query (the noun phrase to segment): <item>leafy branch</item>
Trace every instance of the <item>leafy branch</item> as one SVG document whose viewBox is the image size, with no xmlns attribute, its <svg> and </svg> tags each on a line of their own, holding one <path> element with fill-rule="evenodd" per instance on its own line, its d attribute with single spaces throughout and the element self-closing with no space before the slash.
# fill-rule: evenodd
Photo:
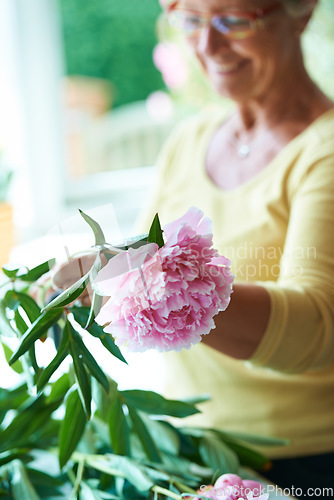
<svg viewBox="0 0 334 500">
<path fill-rule="evenodd" d="M 268 460 L 248 445 L 253 437 L 239 436 L 213 429 L 203 429 L 171 424 L 170 418 L 183 419 L 199 412 L 195 403 L 207 400 L 207 395 L 188 402 L 167 399 L 153 391 L 134 390 L 120 390 L 117 384 L 99 365 L 84 341 L 89 335 L 99 340 L 100 346 L 112 365 L 113 358 L 126 363 L 124 356 L 112 338 L 94 320 L 96 303 L 84 308 L 78 300 L 100 265 L 100 254 L 107 248 L 101 227 L 86 215 L 86 220 L 94 231 L 98 253 L 93 268 L 50 303 L 38 303 L 31 295 L 32 286 L 48 272 L 54 261 L 46 262 L 32 269 L 2 269 L 9 280 L 0 302 L 0 341 L 11 367 L 21 379 L 20 385 L 9 390 L 0 387 L 0 495 L 20 500 L 48 499 L 60 495 L 67 498 L 84 500 L 169 498 L 180 499 L 183 493 L 194 494 L 199 485 L 211 481 L 215 473 L 238 472 L 241 464 L 258 469 L 265 467 Z M 47 339 L 54 343 L 56 354 L 44 368 L 38 364 L 35 350 L 36 344 Z M 148 237 L 134 239 L 131 244 L 139 246 L 153 241 L 162 246 L 163 238 L 159 221 L 156 216 Z M 18 344 L 14 352 L 11 346 L 16 335 Z M 15 474 L 19 476 L 19 487 L 12 481 Z M 45 462 L 53 464 L 46 471 L 43 466 Z M 279 444 L 278 440 L 269 440 L 268 444 Z"/>
</svg>

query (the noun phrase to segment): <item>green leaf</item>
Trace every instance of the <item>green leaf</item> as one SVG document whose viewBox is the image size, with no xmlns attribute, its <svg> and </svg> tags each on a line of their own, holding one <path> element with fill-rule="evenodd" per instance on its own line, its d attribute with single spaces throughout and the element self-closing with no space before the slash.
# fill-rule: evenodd
<svg viewBox="0 0 334 500">
<path fill-rule="evenodd" d="M 104 332 L 102 327 L 94 322 L 89 328 L 85 328 L 89 317 L 89 308 L 83 307 L 73 306 L 68 310 L 73 314 L 75 321 L 77 321 L 80 326 L 88 331 L 92 335 L 100 340 L 102 344 L 110 353 L 123 362 L 126 363 L 126 361 L 121 352 L 119 348 L 115 344 L 111 335 Z"/>
<path fill-rule="evenodd" d="M 48 474 L 28 465 L 27 467 L 27 471 L 30 478 L 33 478 L 33 484 L 43 485 L 47 486 L 49 485 L 56 486 L 60 486 L 62 483 L 61 479 Z M 49 458 L 46 451 L 42 456 L 38 456 L 38 459 L 43 460 L 44 458 L 47 459 Z M 52 457 L 53 459 L 53 455 L 52 453 Z"/>
<path fill-rule="evenodd" d="M 15 276 L 21 280 L 29 282 L 34 282 L 38 280 L 42 275 L 50 271 L 50 270 L 54 265 L 56 261 L 56 259 L 51 259 L 26 272 L 21 274 L 17 274 L 19 275 Z"/>
<path fill-rule="evenodd" d="M 0 388 L 0 411 L 6 410 L 7 411 L 11 409 L 16 409 L 28 399 L 29 397 L 26 384 L 24 384 L 14 389 L 8 390 Z"/>
<path fill-rule="evenodd" d="M 89 272 L 83 276 L 75 283 L 61 293 L 54 299 L 48 304 L 44 307 L 43 312 L 54 308 L 58 308 L 63 307 L 67 305 L 77 299 L 82 293 L 85 289 L 89 281 Z"/>
<path fill-rule="evenodd" d="M 161 462 L 161 459 L 159 451 L 155 443 L 147 429 L 143 421 L 135 409 L 129 406 L 128 408 L 130 417 L 132 421 L 133 426 L 133 430 L 135 431 L 139 438 L 142 444 L 144 450 L 148 458 L 153 462 Z"/>
<path fill-rule="evenodd" d="M 18 413 L 6 429 L 0 432 L 0 447 L 3 451 L 13 447 L 27 446 L 34 438 L 35 433 L 41 429 L 50 419 L 51 414 L 58 408 L 62 401 L 60 399 L 47 403 L 44 396 L 40 396 L 29 405 L 22 409 Z"/>
<path fill-rule="evenodd" d="M 53 359 L 49 364 L 42 372 L 38 379 L 37 384 L 37 391 L 40 392 L 45 386 L 48 382 L 50 378 L 53 374 L 58 368 L 69 353 L 68 346 L 69 348 L 69 340 L 68 333 L 66 329 L 64 329 L 60 346 L 59 347 L 57 353 Z"/>
<path fill-rule="evenodd" d="M 102 492 L 100 492 L 96 489 L 92 489 L 88 484 L 83 481 L 81 481 L 80 486 L 80 500 L 103 500 L 103 498 L 101 495 Z M 119 497 L 115 497 L 113 498 L 117 498 Z"/>
<path fill-rule="evenodd" d="M 173 427 L 172 425 L 166 422 L 153 419 L 144 413 L 142 413 L 141 418 L 144 422 L 148 430 L 154 441 L 158 446 L 160 450 L 171 454 L 178 455 L 180 451 L 180 439 L 177 431 Z"/>
<path fill-rule="evenodd" d="M 81 481 L 80 486 L 80 500 L 120 500 L 120 497 L 105 492 L 92 487 L 85 481 Z"/>
<path fill-rule="evenodd" d="M 238 438 L 234 437 L 234 433 L 229 433 L 216 429 L 210 429 L 211 432 L 215 434 L 235 452 L 238 456 L 241 465 L 247 466 L 257 470 L 265 469 L 270 461 L 266 456 L 253 449 L 248 446 L 245 446 L 245 440 L 244 442 Z"/>
<path fill-rule="evenodd" d="M 117 383 L 108 376 L 109 390 L 108 394 L 97 381 L 96 379 L 92 378 L 92 396 L 97 408 L 94 417 L 98 416 L 106 422 L 108 421 L 110 405 L 112 398 L 110 395 L 117 389 Z M 108 442 L 109 444 L 109 437 Z"/>
<path fill-rule="evenodd" d="M 0 298 L 0 331 L 2 336 L 13 337 L 17 337 L 17 334 L 11 325 L 10 321 L 6 314 L 6 305 L 4 300 Z"/>
<path fill-rule="evenodd" d="M 187 403 L 174 400 L 169 400 L 164 398 L 160 395 L 152 391 L 134 390 L 121 391 L 121 393 L 126 403 L 130 406 L 135 407 L 140 410 L 153 415 L 167 415 L 182 418 L 198 413 L 200 411 L 192 405 Z"/>
<path fill-rule="evenodd" d="M 30 325 L 30 326 L 23 336 L 19 347 L 12 357 L 10 361 L 10 366 L 31 347 L 34 343 L 37 340 L 45 333 L 47 332 L 49 328 L 59 320 L 62 314 L 63 310 L 50 310 L 42 313 L 36 321 Z"/>
<path fill-rule="evenodd" d="M 91 374 L 104 388 L 108 393 L 109 389 L 109 385 L 108 380 L 105 374 L 102 370 L 97 363 L 94 358 L 86 347 L 78 332 L 73 329 L 72 331 L 73 339 L 77 345 L 79 351 L 86 366 Z"/>
<path fill-rule="evenodd" d="M 19 448 L 17 449 L 11 449 L 10 451 L 6 451 L 2 453 L 0 453 L 0 467 L 1 467 L 6 464 L 11 462 L 16 459 L 21 459 L 26 457 L 30 450 L 27 448 Z"/>
<path fill-rule="evenodd" d="M 182 433 L 188 436 L 193 436 L 191 437 L 199 438 L 204 436 L 208 429 L 204 428 L 192 427 L 187 427 L 187 426 L 181 428 Z"/>
<path fill-rule="evenodd" d="M 79 209 L 80 214 L 89 225 L 93 231 L 95 238 L 95 245 L 102 245 L 106 242 L 105 239 L 103 232 L 99 224 L 93 219 L 88 215 L 83 212 L 83 211 Z"/>
<path fill-rule="evenodd" d="M 200 395 L 191 397 L 183 398 L 181 400 L 187 403 L 192 405 L 196 405 L 211 400 L 211 395 L 209 394 L 202 394 Z"/>
<path fill-rule="evenodd" d="M 128 248 L 131 248 L 136 249 L 141 247 L 142 246 L 147 245 L 148 241 L 148 233 L 140 235 L 138 235 L 134 237 L 126 239 L 125 242 L 125 246 L 123 247 L 116 247 L 124 250 L 128 250 Z"/>
<path fill-rule="evenodd" d="M 101 327 L 95 323 L 87 330 L 90 334 L 99 339 L 103 346 L 114 356 L 121 361 L 127 364 L 127 362 L 123 356 L 119 348 L 115 343 L 111 335 L 103 331 L 102 327 Z"/>
<path fill-rule="evenodd" d="M 82 402 L 85 409 L 88 420 L 90 419 L 91 413 L 91 387 L 90 380 L 85 367 L 82 357 L 78 349 L 78 345 L 75 340 L 75 331 L 72 325 L 67 321 L 65 327 L 70 340 L 69 346 L 71 355 L 73 360 L 73 363 L 75 374 L 79 389 L 79 393 L 82 399 Z"/>
<path fill-rule="evenodd" d="M 245 433 L 235 432 L 224 432 L 223 434 L 226 436 L 232 437 L 236 439 L 244 441 L 257 446 L 280 446 L 289 444 L 289 440 L 287 439 L 275 437 L 271 437 L 259 436 Z"/>
<path fill-rule="evenodd" d="M 14 315 L 15 322 L 17 329 L 22 335 L 27 331 L 28 327 L 28 326 L 22 317 L 19 311 L 20 310 L 15 310 Z"/>
<path fill-rule="evenodd" d="M 96 315 L 98 314 L 102 306 L 103 302 L 103 297 L 97 294 L 94 288 L 89 314 L 86 325 L 85 324 L 85 329 L 92 325 Z M 90 271 L 90 280 L 91 284 L 94 281 L 102 267 L 101 256 L 98 254 L 92 267 Z M 97 310 L 97 314 L 96 313 Z"/>
<path fill-rule="evenodd" d="M 18 300 L 20 305 L 28 316 L 30 322 L 33 323 L 39 317 L 41 313 L 41 309 L 40 308 L 36 302 L 30 295 L 20 292 L 14 292 Z"/>
<path fill-rule="evenodd" d="M 255 470 L 265 470 L 268 465 L 270 464 L 270 460 L 262 454 L 256 451 L 246 447 L 239 443 L 231 441 L 225 441 L 229 448 L 237 454 L 239 460 L 241 465 L 249 467 Z"/>
<path fill-rule="evenodd" d="M 2 346 L 4 351 L 5 357 L 8 363 L 10 359 L 13 354 L 13 352 L 6 344 L 2 343 Z M 11 365 L 11 367 L 16 373 L 21 374 L 23 373 L 23 368 L 21 363 L 18 359 L 14 364 Z"/>
<path fill-rule="evenodd" d="M 15 278 L 17 274 L 20 269 L 20 268 L 11 269 L 10 267 L 4 266 L 2 268 L 3 273 L 9 278 Z"/>
<path fill-rule="evenodd" d="M 66 401 L 66 409 L 64 418 L 61 425 L 59 437 L 59 462 L 61 469 L 67 463 L 80 440 L 84 432 L 85 428 L 87 422 L 85 412 L 84 412 L 80 397 L 77 390 L 75 390 L 69 394 Z"/>
<path fill-rule="evenodd" d="M 213 473 L 212 469 L 207 467 L 201 466 L 185 458 L 173 455 L 167 454 L 163 454 L 163 460 L 164 464 L 163 467 L 164 471 L 172 475 L 176 481 L 176 475 L 181 482 L 185 482 L 189 486 L 198 486 L 199 482 L 204 478 L 211 479 Z"/>
<path fill-rule="evenodd" d="M 25 467 L 22 462 L 18 460 L 14 460 L 11 465 L 12 470 L 11 485 L 11 489 L 13 497 L 13 500 L 41 500 L 37 494 L 35 489 L 30 481 Z"/>
<path fill-rule="evenodd" d="M 162 231 L 158 214 L 156 214 L 153 220 L 151 227 L 149 231 L 148 240 L 149 243 L 156 243 L 159 247 L 160 248 L 165 245 L 164 244 L 163 235 L 163 231 Z"/>
<path fill-rule="evenodd" d="M 154 483 L 149 477 L 147 473 L 147 468 L 135 461 L 127 457 L 119 456 L 115 454 L 111 455 L 106 455 L 107 464 L 114 469 L 116 469 L 123 473 L 126 478 L 130 483 L 134 485 L 136 489 L 140 492 L 146 492 L 152 487 Z"/>
<path fill-rule="evenodd" d="M 36 358 L 34 344 L 29 349 L 29 356 L 26 363 L 22 359 L 22 365 L 26 375 L 29 379 L 31 376 L 28 364 L 29 365 L 32 366 L 36 374 L 39 373 L 40 369 L 37 363 Z M 23 336 L 28 329 L 27 324 L 23 318 L 21 312 L 21 307 L 17 308 L 19 309 L 15 309 L 14 314 L 15 323 L 18 331 Z"/>
<path fill-rule="evenodd" d="M 56 381 L 51 384 L 51 393 L 49 394 L 47 398 L 47 402 L 51 402 L 55 400 L 61 399 L 63 400 L 66 394 L 72 385 L 72 377 L 70 377 L 69 373 L 64 373 L 63 375 L 59 377 Z"/>
<path fill-rule="evenodd" d="M 11 289 L 7 291 L 3 299 L 3 301 L 5 305 L 5 307 L 9 308 L 9 309 L 14 311 L 18 309 L 19 305 L 19 301 L 15 290 Z"/>
<path fill-rule="evenodd" d="M 199 451 L 201 457 L 204 463 L 219 473 L 219 475 L 226 473 L 237 473 L 239 469 L 239 461 L 235 452 L 231 450 L 228 446 L 214 436 L 212 435 L 207 435 L 200 440 Z"/>
<path fill-rule="evenodd" d="M 96 310 L 98 313 L 101 309 L 103 302 L 103 296 L 98 295 L 94 289 L 93 294 L 92 300 L 91 302 L 91 306 L 88 319 L 84 329 L 88 329 L 93 324 L 95 317 L 96 315 L 97 317 Z"/>
<path fill-rule="evenodd" d="M 118 391 L 114 390 L 111 401 L 110 405 L 109 416 L 109 432 L 111 444 L 113 449 L 114 453 L 121 455 L 125 455 L 129 454 L 129 431 L 125 416 L 122 407 L 122 402 Z"/>
<path fill-rule="evenodd" d="M 108 424 L 100 418 L 97 414 L 99 412 L 95 412 L 94 417 L 92 420 L 92 426 L 94 430 L 94 432 L 97 438 L 101 443 L 101 444 L 107 446 L 109 449 L 110 445 L 110 436 Z"/>
</svg>

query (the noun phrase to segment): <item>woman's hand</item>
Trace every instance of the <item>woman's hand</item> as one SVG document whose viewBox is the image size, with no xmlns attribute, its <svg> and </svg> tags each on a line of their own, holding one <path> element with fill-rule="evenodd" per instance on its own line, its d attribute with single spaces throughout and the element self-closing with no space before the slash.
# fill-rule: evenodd
<svg viewBox="0 0 334 500">
<path fill-rule="evenodd" d="M 89 272 L 95 262 L 96 254 L 87 254 L 73 259 L 61 265 L 57 272 L 54 274 L 53 281 L 54 287 L 59 290 L 65 290 L 75 283 L 82 277 Z M 90 306 L 93 293 L 90 283 L 88 283 L 87 287 L 79 297 L 78 300 L 85 306 Z M 107 261 L 105 257 L 101 255 L 102 268 L 106 265 Z"/>
</svg>

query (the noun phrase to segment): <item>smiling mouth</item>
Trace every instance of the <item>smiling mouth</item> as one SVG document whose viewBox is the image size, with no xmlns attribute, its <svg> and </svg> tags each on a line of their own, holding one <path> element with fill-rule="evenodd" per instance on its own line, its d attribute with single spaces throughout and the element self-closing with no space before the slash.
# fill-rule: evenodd
<svg viewBox="0 0 334 500">
<path fill-rule="evenodd" d="M 231 74 L 236 72 L 237 71 L 246 64 L 249 62 L 245 60 L 237 63 L 223 64 L 215 64 L 211 63 L 209 66 L 209 70 L 210 70 L 215 73 L 227 75 L 225 74 Z"/>
</svg>

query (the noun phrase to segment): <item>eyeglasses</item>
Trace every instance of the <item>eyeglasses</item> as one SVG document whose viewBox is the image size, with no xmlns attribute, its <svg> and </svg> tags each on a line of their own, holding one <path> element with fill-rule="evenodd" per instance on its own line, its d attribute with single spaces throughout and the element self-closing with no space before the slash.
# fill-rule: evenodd
<svg viewBox="0 0 334 500">
<path fill-rule="evenodd" d="M 226 12 L 216 13 L 212 15 L 189 10 L 179 9 L 172 6 L 167 13 L 168 20 L 171 26 L 180 31 L 184 32 L 187 36 L 194 37 L 198 36 L 202 30 L 208 23 L 212 25 L 214 29 L 228 38 L 237 39 L 245 38 L 252 35 L 257 29 L 263 25 L 263 18 L 281 7 L 281 3 L 275 3 L 269 7 L 256 10 L 252 12 Z"/>
</svg>

